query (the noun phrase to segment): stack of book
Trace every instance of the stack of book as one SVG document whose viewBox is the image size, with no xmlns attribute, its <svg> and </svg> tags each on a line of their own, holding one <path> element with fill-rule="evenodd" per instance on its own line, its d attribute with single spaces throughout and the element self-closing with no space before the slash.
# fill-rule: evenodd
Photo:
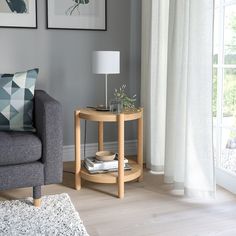
<svg viewBox="0 0 236 236">
<path fill-rule="evenodd" d="M 89 173 L 94 174 L 99 173 L 114 172 L 118 171 L 118 156 L 116 155 L 115 159 L 112 161 L 100 161 L 95 158 L 97 157 L 89 157 L 85 158 L 84 163 L 85 168 L 87 169 Z M 128 163 L 128 159 L 125 158 L 124 161 L 124 170 L 131 170 L 131 168 L 129 164 Z"/>
</svg>

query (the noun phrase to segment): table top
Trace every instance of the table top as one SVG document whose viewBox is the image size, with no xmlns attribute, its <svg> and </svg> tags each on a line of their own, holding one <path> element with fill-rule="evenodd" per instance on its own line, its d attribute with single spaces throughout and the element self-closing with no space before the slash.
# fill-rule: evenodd
<svg viewBox="0 0 236 236">
<path fill-rule="evenodd" d="M 111 113 L 113 112 L 96 111 L 95 109 L 91 108 L 79 108 L 75 110 L 76 115 L 79 115 L 79 118 L 92 121 L 100 121 L 113 122 L 117 122 L 119 115 L 124 115 L 124 121 L 127 121 L 134 120 L 142 118 L 143 114 L 143 108 L 134 109 L 130 110 L 126 110 L 119 114 Z"/>
</svg>

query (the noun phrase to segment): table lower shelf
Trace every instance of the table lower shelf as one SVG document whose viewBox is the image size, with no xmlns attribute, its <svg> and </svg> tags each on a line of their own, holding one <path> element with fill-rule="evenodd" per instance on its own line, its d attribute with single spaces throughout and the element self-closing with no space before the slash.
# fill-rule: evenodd
<svg viewBox="0 0 236 236">
<path fill-rule="evenodd" d="M 88 181 L 98 183 L 102 183 L 113 184 L 118 183 L 118 172 L 111 172 L 99 174 L 90 174 L 83 165 L 82 165 L 80 173 L 81 178 Z M 128 162 L 131 167 L 131 170 L 125 171 L 124 172 L 124 182 L 128 182 L 136 179 L 142 175 L 142 169 L 135 161 L 131 160 L 128 161 L 130 162 Z"/>
</svg>

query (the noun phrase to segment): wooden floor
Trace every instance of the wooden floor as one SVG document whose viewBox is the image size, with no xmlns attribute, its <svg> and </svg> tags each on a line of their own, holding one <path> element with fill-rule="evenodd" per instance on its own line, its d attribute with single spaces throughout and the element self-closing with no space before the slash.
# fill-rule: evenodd
<svg viewBox="0 0 236 236">
<path fill-rule="evenodd" d="M 64 173 L 64 185 L 56 185 L 48 186 L 43 188 L 43 194 L 54 194 L 66 192 L 70 195 L 73 203 L 80 214 L 88 231 L 91 236 L 153 236 L 215 236 L 236 236 L 236 197 L 228 192 L 220 188 L 217 189 L 217 195 L 216 199 L 212 201 L 206 200 L 202 201 L 190 200 L 183 197 L 181 191 L 171 191 L 171 186 L 162 184 L 164 178 L 160 175 L 153 175 L 146 171 L 144 172 L 144 183 L 139 183 L 135 182 L 126 184 L 125 193 L 125 198 L 121 200 L 113 196 L 116 194 L 116 185 L 106 185 L 92 184 L 87 182 L 82 184 L 84 186 L 79 192 L 70 187 L 73 186 L 73 174 L 69 173 Z M 0 192 L 0 200 L 8 199 L 23 198 L 31 196 L 31 189 L 25 188 Z M 68 165 L 66 171 L 71 171 Z"/>
</svg>

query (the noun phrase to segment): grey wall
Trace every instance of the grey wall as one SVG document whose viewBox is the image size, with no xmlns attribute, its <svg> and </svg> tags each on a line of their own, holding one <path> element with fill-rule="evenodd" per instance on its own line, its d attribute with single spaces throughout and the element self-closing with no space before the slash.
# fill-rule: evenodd
<svg viewBox="0 0 236 236">
<path fill-rule="evenodd" d="M 121 74 L 117 75 L 111 75 L 108 81 L 109 91 L 109 97 L 111 98 L 114 90 L 123 84 L 127 84 L 130 96 L 135 93 L 139 96 L 140 84 L 140 51 L 141 17 L 141 0 L 107 0 L 108 4 L 108 29 L 106 32 L 69 30 L 47 30 L 45 26 L 46 24 L 46 1 L 38 0 L 38 30 L 26 29 L 8 29 L 0 28 L 0 73 L 21 71 L 36 67 L 40 67 L 40 72 L 36 87 L 45 90 L 61 102 L 63 106 L 64 126 L 64 145 L 71 145 L 74 143 L 73 136 L 73 112 L 76 107 L 83 107 L 90 105 L 102 104 L 104 100 L 104 80 L 102 75 L 94 75 L 91 71 L 91 55 L 93 50 L 117 50 L 121 51 Z M 105 141 L 112 141 L 116 140 L 116 127 L 113 125 L 107 125 L 105 132 Z M 97 132 L 95 124 L 88 124 L 88 143 L 96 142 Z M 135 124 L 128 124 L 126 131 L 126 139 L 136 139 Z"/>
</svg>

